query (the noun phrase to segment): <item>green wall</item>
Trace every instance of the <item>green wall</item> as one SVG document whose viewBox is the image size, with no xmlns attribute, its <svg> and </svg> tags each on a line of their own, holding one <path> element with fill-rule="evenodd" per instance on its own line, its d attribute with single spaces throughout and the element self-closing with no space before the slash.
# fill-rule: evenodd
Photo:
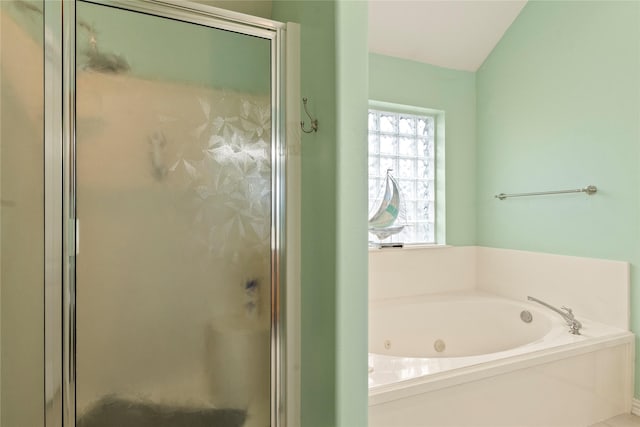
<svg viewBox="0 0 640 427">
<path fill-rule="evenodd" d="M 632 330 L 640 334 L 640 300 L 638 270 L 640 263 L 640 2 L 596 1 L 590 2 L 530 1 L 477 73 L 477 244 L 485 246 L 629 261 L 632 265 Z M 522 192 L 579 188 L 590 184 L 598 186 L 599 192 L 591 197 L 583 194 L 515 199 L 500 201 L 492 197 L 497 193 Z M 636 396 L 640 396 L 640 365 L 636 365 Z"/>
<path fill-rule="evenodd" d="M 336 427 L 366 427 L 368 407 L 368 372 L 366 363 L 368 351 L 368 250 L 366 245 L 368 234 L 366 222 L 368 211 L 367 108 L 368 102 L 367 3 L 362 1 L 341 0 L 336 3 L 337 114 L 337 198 L 336 293 L 337 349 Z"/>
<path fill-rule="evenodd" d="M 446 225 L 446 243 L 454 245 L 475 245 L 476 227 L 475 179 L 476 169 L 476 138 L 475 134 L 476 122 L 476 110 L 475 73 L 448 69 L 412 61 L 376 54 L 369 54 L 369 99 L 374 100 L 445 111 L 445 143 Z"/>
<path fill-rule="evenodd" d="M 345 0 L 307 1 L 285 1 L 273 3 L 273 19 L 284 22 L 293 21 L 301 24 L 301 95 L 309 98 L 309 110 L 319 121 L 318 133 L 302 134 L 302 184 L 301 323 L 301 425 L 305 427 L 365 427 L 367 423 L 367 237 L 366 226 L 367 204 L 366 164 L 367 48 L 367 2 Z"/>
</svg>

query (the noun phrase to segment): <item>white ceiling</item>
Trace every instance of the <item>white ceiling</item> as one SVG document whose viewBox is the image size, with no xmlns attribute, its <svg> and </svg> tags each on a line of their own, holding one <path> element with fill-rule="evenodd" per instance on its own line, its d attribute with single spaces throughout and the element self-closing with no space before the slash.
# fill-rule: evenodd
<svg viewBox="0 0 640 427">
<path fill-rule="evenodd" d="M 457 70 L 476 71 L 485 60 L 525 5 L 527 0 L 369 0 L 369 51 L 386 55 L 408 59 Z"/>
<path fill-rule="evenodd" d="M 373 52 L 417 61 L 452 69 L 476 71 L 490 53 L 524 6 L 527 0 L 369 0 L 369 51 Z M 271 18 L 272 0 L 194 0 L 201 3 L 262 17 Z"/>
</svg>

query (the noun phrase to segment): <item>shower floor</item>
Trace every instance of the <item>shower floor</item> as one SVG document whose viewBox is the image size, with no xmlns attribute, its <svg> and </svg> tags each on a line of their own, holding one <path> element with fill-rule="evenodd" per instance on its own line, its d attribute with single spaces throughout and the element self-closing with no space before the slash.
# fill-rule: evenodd
<svg viewBox="0 0 640 427">
<path fill-rule="evenodd" d="M 204 408 L 178 407 L 153 403 L 139 402 L 116 398 L 105 398 L 96 404 L 89 410 L 80 416 L 77 421 L 77 427 L 241 427 L 244 423 L 247 416 L 246 412 L 242 410 L 232 409 Z"/>
</svg>

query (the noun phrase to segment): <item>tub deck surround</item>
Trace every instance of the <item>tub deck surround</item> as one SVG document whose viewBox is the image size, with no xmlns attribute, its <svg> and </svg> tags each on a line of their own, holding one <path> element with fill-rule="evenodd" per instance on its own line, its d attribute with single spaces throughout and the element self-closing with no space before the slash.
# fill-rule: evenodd
<svg viewBox="0 0 640 427">
<path fill-rule="evenodd" d="M 370 302 L 369 403 L 369 427 L 416 426 L 536 426 L 553 427 L 586 426 L 629 410 L 631 405 L 633 382 L 634 335 L 625 329 L 610 326 L 578 316 L 583 325 L 582 335 L 571 335 L 563 319 L 557 314 L 526 301 L 516 301 L 477 291 L 461 291 L 449 293 L 393 298 Z M 526 325 L 518 314 L 523 310 L 529 311 L 535 320 Z M 447 354 L 447 343 L 456 357 L 433 357 L 439 354 Z M 455 344 L 465 334 L 472 346 Z M 467 313 L 466 322 L 456 324 L 452 319 L 461 318 L 461 312 Z M 445 343 L 445 351 L 434 350 L 436 340 Z M 425 314 L 422 323 L 416 316 L 416 312 Z M 517 327 L 504 327 L 504 322 L 513 322 Z M 441 316 L 439 322 L 429 316 Z M 421 323 L 427 326 L 425 330 L 420 330 Z M 532 331 L 521 332 L 530 326 Z"/>
<path fill-rule="evenodd" d="M 634 336 L 629 330 L 629 264 L 624 262 L 469 246 L 379 250 L 369 251 L 369 323 L 369 427 L 468 426 L 496 426 L 583 427 L 631 410 L 633 389 Z M 562 316 L 526 298 L 530 295 L 557 307 L 569 306 L 583 326 L 580 335 L 571 335 Z M 522 310 L 531 311 L 533 322 L 526 326 L 519 316 Z"/>
<path fill-rule="evenodd" d="M 425 427 L 430 426 L 485 427 L 584 427 L 619 414 L 628 412 L 631 405 L 632 373 L 631 365 L 633 358 L 632 344 L 630 342 L 549 360 L 542 360 L 534 365 L 518 368 L 496 368 L 492 370 L 480 369 L 447 379 L 439 378 L 440 386 L 429 389 L 426 383 L 421 390 L 406 388 L 369 397 L 369 427 Z M 388 398 L 391 393 L 395 394 L 392 400 Z"/>
<path fill-rule="evenodd" d="M 557 307 L 564 305 L 573 309 L 575 315 L 624 329 L 629 329 L 630 307 L 629 266 L 628 262 L 473 246 L 435 246 L 407 249 L 377 249 L 369 251 L 369 300 L 373 301 L 391 298 L 467 290 L 483 291 L 513 299 L 522 300 L 531 295 Z"/>
<path fill-rule="evenodd" d="M 521 251 L 481 247 L 476 248 L 476 289 L 519 300 L 524 299 L 529 295 L 536 297 L 556 306 L 565 305 L 572 308 L 577 317 L 581 316 L 603 323 L 625 329 L 629 329 L 630 309 L 630 271 L 628 262 Z"/>
<path fill-rule="evenodd" d="M 470 379 L 469 374 L 477 378 L 527 367 L 599 349 L 633 342 L 633 334 L 625 330 L 580 318 L 583 328 L 580 335 L 571 335 L 561 317 L 552 312 L 546 313 L 530 302 L 509 300 L 483 292 L 464 291 L 443 294 L 396 298 L 378 302 L 370 307 L 370 324 L 375 326 L 370 329 L 369 377 L 370 403 L 390 398 L 389 391 L 402 390 L 420 385 L 419 390 L 431 390 L 457 383 L 456 378 Z M 463 338 L 464 331 L 449 323 L 447 316 L 457 316 L 461 310 L 468 311 L 466 334 L 474 346 L 464 345 L 461 352 L 456 350 L 450 357 L 446 348 L 439 356 L 433 347 L 435 340 L 442 340 L 445 344 Z M 410 325 L 415 319 L 399 318 L 391 328 L 375 328 L 376 324 L 390 321 L 388 314 L 408 313 L 410 317 L 415 312 L 425 313 L 425 325 L 435 332 L 415 336 Z M 482 329 L 494 322 L 498 324 L 509 322 L 515 323 L 515 328 L 501 328 L 498 335 L 494 329 Z M 532 312 L 534 320 L 531 324 L 526 324 L 517 316 L 523 309 Z M 528 342 L 517 336 L 503 336 L 507 333 L 516 334 L 522 331 Z M 437 327 L 430 317 L 443 316 Z M 533 334 L 525 332 L 528 326 L 534 326 Z M 383 313 L 376 321 L 375 317 L 378 313 Z M 503 350 L 487 352 L 491 348 Z"/>
<path fill-rule="evenodd" d="M 398 248 L 369 249 L 369 297 L 370 301 L 381 299 L 462 290 L 473 290 L 475 286 L 476 265 L 475 267 L 476 248 L 472 246 L 462 247 L 440 246 L 414 248 L 410 247 Z"/>
</svg>

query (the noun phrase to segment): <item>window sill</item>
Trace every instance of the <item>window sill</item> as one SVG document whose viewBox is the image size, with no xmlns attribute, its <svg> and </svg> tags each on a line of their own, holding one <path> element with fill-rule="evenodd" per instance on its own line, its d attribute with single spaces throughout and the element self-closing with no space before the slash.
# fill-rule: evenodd
<svg viewBox="0 0 640 427">
<path fill-rule="evenodd" d="M 452 245 L 442 244 L 407 244 L 402 247 L 385 247 L 381 248 L 377 247 L 371 247 L 373 246 L 368 247 L 369 252 L 382 251 L 387 251 L 410 250 L 427 250 L 447 248 L 452 247 Z"/>
</svg>

